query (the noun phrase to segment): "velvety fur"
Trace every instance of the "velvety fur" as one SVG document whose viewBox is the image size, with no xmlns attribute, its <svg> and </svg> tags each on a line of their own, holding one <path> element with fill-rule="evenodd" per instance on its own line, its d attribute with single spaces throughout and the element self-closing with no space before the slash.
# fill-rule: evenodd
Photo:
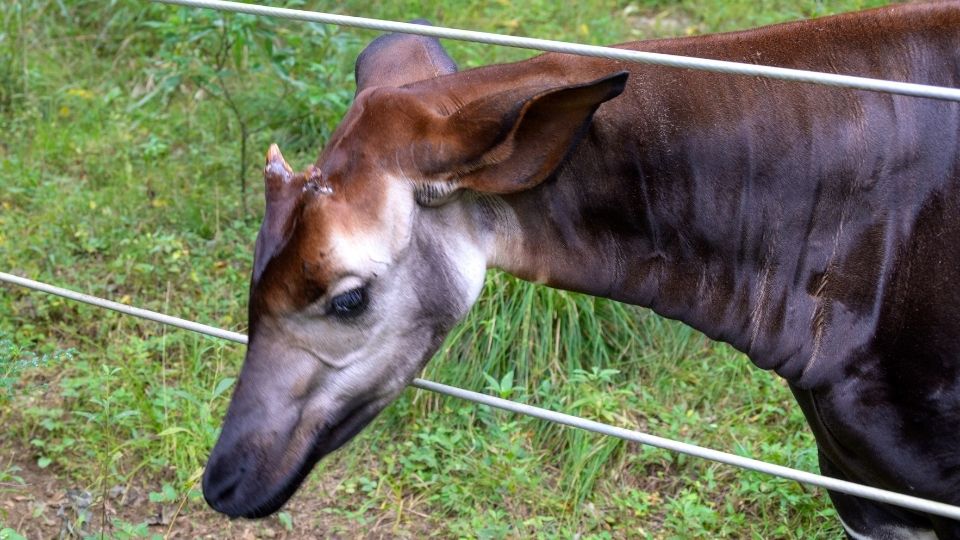
<svg viewBox="0 0 960 540">
<path fill-rule="evenodd" d="M 358 236 L 403 200 L 394 187 L 398 181 L 420 204 L 409 213 L 416 242 L 393 265 L 439 266 L 451 282 L 441 288 L 458 297 L 454 305 L 472 302 L 455 276 L 472 268 L 469 245 L 485 253 L 487 263 L 536 282 L 646 306 L 735 346 L 761 368 L 774 370 L 789 382 L 815 434 L 825 474 L 960 505 L 960 180 L 958 153 L 960 107 L 957 103 L 552 54 L 517 63 L 454 73 L 437 44 L 417 38 L 392 37 L 364 53 L 357 68 L 364 81 L 353 107 L 315 165 L 334 193 L 321 211 L 291 210 L 284 244 L 251 288 L 251 329 L 264 317 L 281 321 L 303 311 L 343 273 L 342 264 L 315 258 L 331 241 Z M 960 3 L 945 2 L 895 7 L 721 35 L 632 43 L 625 48 L 960 87 Z M 960 538 L 960 523 L 831 493 L 850 534 L 893 538 L 933 531 L 942 538 Z M 208 488 L 228 481 L 208 470 L 204 493 L 215 507 L 250 513 L 236 497 L 227 505 Z M 228 418 L 212 462 L 226 440 L 255 429 Z M 433 326 L 448 329 L 465 309 L 449 309 Z M 397 380 L 408 380 L 425 361 L 419 359 L 397 373 Z M 408 79 L 398 75 L 391 57 L 409 62 Z M 314 447 L 327 448 L 323 429 L 315 430 Z M 429 357 L 436 341 L 409 349 Z M 393 65 L 378 80 L 376 65 Z M 379 313 L 400 321 L 407 313 Z"/>
</svg>

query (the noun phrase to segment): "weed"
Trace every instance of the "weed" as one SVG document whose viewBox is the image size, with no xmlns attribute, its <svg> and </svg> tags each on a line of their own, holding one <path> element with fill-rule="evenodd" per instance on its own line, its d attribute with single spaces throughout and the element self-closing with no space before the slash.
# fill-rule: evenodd
<svg viewBox="0 0 960 540">
<path fill-rule="evenodd" d="M 26 538 L 18 533 L 15 529 L 4 527 L 0 529 L 0 540 L 26 540 Z"/>
<path fill-rule="evenodd" d="M 51 353 L 45 353 L 40 355 L 24 346 L 17 344 L 12 340 L 0 333 L 0 405 L 6 400 L 12 399 L 20 377 L 30 370 L 36 370 L 47 367 L 52 363 L 72 360 L 75 351 L 73 349 L 57 350 Z"/>
</svg>

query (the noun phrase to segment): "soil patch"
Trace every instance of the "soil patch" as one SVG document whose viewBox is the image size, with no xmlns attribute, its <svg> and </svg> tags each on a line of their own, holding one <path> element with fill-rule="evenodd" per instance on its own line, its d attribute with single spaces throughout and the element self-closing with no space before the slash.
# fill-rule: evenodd
<svg viewBox="0 0 960 540">
<path fill-rule="evenodd" d="M 167 538 L 214 539 L 230 538 L 245 540 L 268 539 L 337 538 L 408 538 L 429 536 L 429 523 L 397 520 L 393 513 L 375 508 L 364 509 L 361 501 L 353 501 L 336 488 L 340 475 L 328 469 L 323 475 L 314 475 L 283 509 L 284 519 L 279 514 L 260 520 L 230 519 L 213 511 L 201 500 L 180 500 L 162 503 L 150 501 L 150 493 L 162 493 L 161 483 L 148 481 L 96 490 L 63 477 L 54 465 L 45 469 L 38 467 L 30 449 L 5 442 L 0 449 L 0 470 L 10 471 L 15 478 L 6 477 L 0 480 L 0 524 L 12 528 L 28 539 L 68 539 L 90 537 L 150 537 L 156 535 Z M 343 509 L 360 508 L 352 514 Z"/>
</svg>

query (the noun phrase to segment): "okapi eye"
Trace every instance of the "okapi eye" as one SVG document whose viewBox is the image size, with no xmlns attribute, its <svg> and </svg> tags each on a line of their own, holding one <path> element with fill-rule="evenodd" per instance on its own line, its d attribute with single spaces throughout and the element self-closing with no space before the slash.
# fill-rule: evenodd
<svg viewBox="0 0 960 540">
<path fill-rule="evenodd" d="M 330 313 L 340 317 L 348 317 L 357 315 L 366 307 L 367 301 L 366 288 L 360 287 L 339 295 L 333 298 L 330 305 Z"/>
</svg>

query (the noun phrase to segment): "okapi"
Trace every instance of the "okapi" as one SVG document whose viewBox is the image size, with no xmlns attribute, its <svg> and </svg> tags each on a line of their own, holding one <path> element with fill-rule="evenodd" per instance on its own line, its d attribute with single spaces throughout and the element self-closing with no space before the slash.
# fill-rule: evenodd
<svg viewBox="0 0 960 540">
<path fill-rule="evenodd" d="M 773 370 L 787 380 L 815 435 L 823 474 L 953 504 L 960 502 L 960 105 L 950 102 L 556 54 L 460 72 L 436 39 L 389 34 L 373 41 L 356 60 L 356 99 L 315 163 L 297 174 L 272 145 L 265 161 L 266 211 L 256 243 L 249 299 L 249 346 L 220 436 L 204 474 L 203 491 L 210 506 L 230 516 L 260 517 L 274 512 L 292 495 L 316 462 L 358 433 L 413 380 L 477 298 L 488 267 L 500 268 L 525 280 L 651 308 L 738 348 L 762 369 Z M 960 87 L 960 2 L 890 7 L 733 33 L 629 43 L 622 48 Z M 960 522 L 831 492 L 843 525 L 852 538 L 960 537 Z"/>
</svg>

